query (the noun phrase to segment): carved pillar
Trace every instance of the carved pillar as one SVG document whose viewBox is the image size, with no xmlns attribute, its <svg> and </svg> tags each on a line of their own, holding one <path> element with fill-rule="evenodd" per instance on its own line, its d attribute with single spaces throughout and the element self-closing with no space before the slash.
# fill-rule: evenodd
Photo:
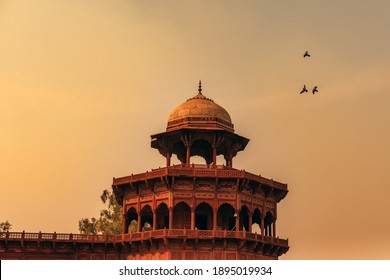
<svg viewBox="0 0 390 280">
<path fill-rule="evenodd" d="M 186 146 L 186 165 L 189 166 L 190 164 L 190 145 Z"/>
<path fill-rule="evenodd" d="M 275 218 L 273 222 L 272 226 L 273 224 L 273 230 L 272 228 L 273 234 L 272 235 L 275 239 L 276 237 L 276 219 Z"/>
<path fill-rule="evenodd" d="M 265 218 L 261 217 L 261 234 L 263 237 L 265 232 L 264 231 L 264 219 Z"/>
<path fill-rule="evenodd" d="M 169 229 L 173 229 L 173 209 L 171 206 L 169 209 Z"/>
<path fill-rule="evenodd" d="M 235 226 L 235 230 L 237 233 L 240 229 L 240 214 L 238 210 L 236 210 L 236 217 Z"/>
<path fill-rule="evenodd" d="M 153 212 L 153 224 L 152 229 L 155 230 L 156 230 L 157 216 L 156 210 L 154 211 Z"/>
<path fill-rule="evenodd" d="M 190 156 L 191 140 L 191 134 L 187 133 L 183 135 L 182 134 L 181 139 L 183 143 L 186 148 L 186 166 L 189 166 L 190 164 Z"/>
<path fill-rule="evenodd" d="M 217 228 L 217 209 L 213 209 L 213 230 L 215 231 Z"/>
<path fill-rule="evenodd" d="M 249 217 L 248 230 L 249 233 L 252 233 L 252 213 L 248 213 Z"/>
<path fill-rule="evenodd" d="M 166 157 L 166 165 L 168 168 L 171 164 L 171 159 L 172 153 L 171 152 L 167 152 Z"/>
<path fill-rule="evenodd" d="M 191 207 L 191 230 L 194 230 L 195 228 L 195 208 L 193 207 Z"/>
<path fill-rule="evenodd" d="M 137 232 L 140 232 L 141 230 L 141 213 L 139 213 L 138 215 L 138 219 L 137 223 L 138 221 L 137 228 Z"/>
</svg>

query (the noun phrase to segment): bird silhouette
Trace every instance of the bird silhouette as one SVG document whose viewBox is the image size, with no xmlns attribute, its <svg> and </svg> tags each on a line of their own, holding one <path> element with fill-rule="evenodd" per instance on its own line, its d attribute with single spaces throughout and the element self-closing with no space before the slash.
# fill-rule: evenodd
<svg viewBox="0 0 390 280">
<path fill-rule="evenodd" d="M 305 58 L 306 57 L 310 57 L 310 53 L 309 55 L 308 51 L 306 51 L 303 56 Z"/>
<path fill-rule="evenodd" d="M 312 92 L 314 95 L 317 91 L 318 93 L 317 86 L 315 86 L 312 91 Z"/>
<path fill-rule="evenodd" d="M 308 91 L 305 85 L 304 85 L 302 90 L 301 90 L 300 94 L 307 92 L 308 92 Z"/>
</svg>

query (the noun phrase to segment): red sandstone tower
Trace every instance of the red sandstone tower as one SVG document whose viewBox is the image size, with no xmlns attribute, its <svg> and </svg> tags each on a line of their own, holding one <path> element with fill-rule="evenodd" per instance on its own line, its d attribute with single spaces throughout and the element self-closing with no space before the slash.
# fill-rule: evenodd
<svg viewBox="0 0 390 280">
<path fill-rule="evenodd" d="M 124 225 L 122 235 L 115 236 L 115 243 L 122 243 L 122 253 L 129 259 L 275 259 L 289 250 L 288 241 L 276 236 L 277 204 L 288 194 L 287 185 L 241 170 L 233 169 L 233 159 L 239 151 L 243 151 L 250 140 L 234 133 L 234 127 L 227 111 L 212 100 L 203 96 L 200 81 L 198 94 L 175 108 L 169 116 L 166 131 L 151 136 L 151 147 L 157 149 L 166 159 L 166 167 L 155 169 L 147 172 L 114 179 L 112 186 L 118 202 L 123 208 Z M 205 164 L 191 164 L 191 156 L 200 156 L 205 160 Z M 217 165 L 217 158 L 221 154 L 227 162 L 223 165 Z M 171 156 L 176 156 L 182 164 L 171 165 Z M 130 222 L 136 226 L 129 232 Z"/>
</svg>

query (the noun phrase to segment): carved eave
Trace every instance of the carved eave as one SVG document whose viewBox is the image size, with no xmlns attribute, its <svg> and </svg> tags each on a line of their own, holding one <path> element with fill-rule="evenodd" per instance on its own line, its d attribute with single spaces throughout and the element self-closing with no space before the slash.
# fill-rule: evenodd
<svg viewBox="0 0 390 280">
<path fill-rule="evenodd" d="M 174 154 L 182 158 L 185 153 L 185 149 L 186 145 L 190 145 L 190 146 L 198 140 L 204 140 L 209 142 L 210 146 L 215 146 L 216 148 L 217 155 L 223 155 L 226 157 L 235 157 L 239 151 L 243 151 L 246 147 L 249 141 L 249 139 L 234 133 L 223 130 L 211 129 L 213 130 L 201 129 L 179 129 L 181 130 L 171 131 L 151 135 L 151 147 L 157 149 L 165 158 L 168 153 Z M 191 146 L 191 156 L 198 155 L 203 157 L 210 162 L 211 154 L 207 154 L 207 150 L 202 147 L 197 148 L 196 146 Z M 183 142 L 181 146 L 175 145 L 179 142 Z M 183 158 L 179 159 L 183 162 Z"/>
<path fill-rule="evenodd" d="M 134 188 L 139 195 L 139 185 L 144 184 L 151 186 L 157 181 L 162 181 L 167 187 L 169 190 L 175 177 L 186 178 L 190 178 L 195 181 L 198 178 L 205 178 L 218 180 L 229 179 L 235 179 L 240 186 L 252 185 L 252 193 L 257 193 L 256 188 L 260 189 L 260 193 L 264 194 L 264 198 L 271 198 L 277 202 L 279 202 L 288 194 L 287 184 L 282 183 L 247 172 L 244 170 L 239 170 L 222 166 L 208 167 L 205 165 L 191 165 L 189 166 L 181 165 L 155 169 L 151 171 L 139 174 L 133 174 L 129 176 L 118 178 L 114 178 L 112 186 L 117 200 L 120 205 L 122 205 L 125 193 L 127 188 Z M 152 187 L 150 191 L 154 192 Z"/>
</svg>

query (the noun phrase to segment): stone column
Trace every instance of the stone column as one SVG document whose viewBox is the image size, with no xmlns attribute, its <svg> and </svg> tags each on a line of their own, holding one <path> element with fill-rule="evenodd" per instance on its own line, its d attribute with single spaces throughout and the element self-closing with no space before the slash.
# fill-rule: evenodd
<svg viewBox="0 0 390 280">
<path fill-rule="evenodd" d="M 265 235 L 264 226 L 264 219 L 265 218 L 261 217 L 261 235 L 264 236 Z"/>
<path fill-rule="evenodd" d="M 217 228 L 217 209 L 213 209 L 213 230 L 215 231 Z"/>
<path fill-rule="evenodd" d="M 253 214 L 252 213 L 248 213 L 249 217 L 248 229 L 247 229 L 249 233 L 252 233 L 252 216 Z"/>
<path fill-rule="evenodd" d="M 191 207 L 191 230 L 194 230 L 195 228 L 195 208 L 193 207 Z"/>
<path fill-rule="evenodd" d="M 173 229 L 173 208 L 170 207 L 169 210 L 169 229 Z"/>
<path fill-rule="evenodd" d="M 275 218 L 272 225 L 273 227 L 272 232 L 273 230 L 273 233 L 272 235 L 275 239 L 276 237 L 276 220 Z"/>
<path fill-rule="evenodd" d="M 156 210 L 154 211 L 153 212 L 153 224 L 152 229 L 155 230 L 156 230 L 157 216 Z"/>
<path fill-rule="evenodd" d="M 237 213 L 236 211 L 236 216 L 235 227 L 235 231 L 238 232 L 240 228 L 240 215 L 239 210 Z"/>
<path fill-rule="evenodd" d="M 138 219 L 137 223 L 138 221 L 137 228 L 137 232 L 140 232 L 141 230 L 141 215 L 142 214 L 138 213 Z"/>
<path fill-rule="evenodd" d="M 213 167 L 215 167 L 217 165 L 216 160 L 217 154 L 216 149 L 216 145 L 214 145 L 212 146 L 213 152 L 212 159 L 213 163 Z"/>
<path fill-rule="evenodd" d="M 167 152 L 166 157 L 166 165 L 168 168 L 171 164 L 171 158 L 172 154 L 169 152 Z"/>
<path fill-rule="evenodd" d="M 189 166 L 190 164 L 190 145 L 187 145 L 186 148 L 186 165 Z"/>
</svg>

